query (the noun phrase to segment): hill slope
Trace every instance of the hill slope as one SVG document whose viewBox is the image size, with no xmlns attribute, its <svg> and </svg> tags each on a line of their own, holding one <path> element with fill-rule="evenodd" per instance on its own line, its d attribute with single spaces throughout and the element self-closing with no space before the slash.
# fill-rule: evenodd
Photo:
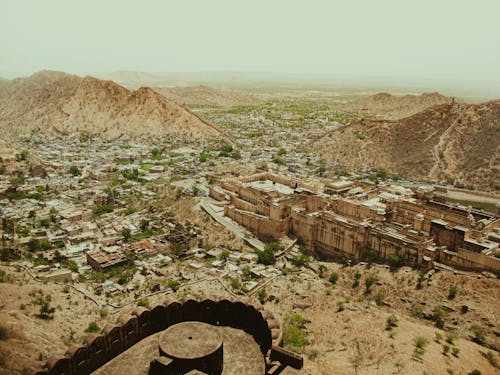
<svg viewBox="0 0 500 375">
<path fill-rule="evenodd" d="M 205 106 L 228 107 L 244 105 L 254 105 L 260 103 L 257 99 L 251 96 L 240 93 L 234 91 L 218 89 L 203 85 L 198 86 L 176 87 L 153 87 L 154 90 L 163 95 L 179 103 L 189 106 Z"/>
<path fill-rule="evenodd" d="M 65 73 L 43 71 L 26 78 L 20 78 L 11 81 L 0 89 L 0 132 L 15 135 L 28 134 L 33 131 L 41 131 L 49 133 L 67 133 L 90 132 L 109 139 L 122 136 L 131 137 L 153 137 L 160 138 L 166 136 L 176 140 L 203 141 L 213 138 L 226 137 L 221 131 L 199 118 L 188 110 L 148 88 L 141 88 L 135 91 L 131 91 L 111 81 L 104 81 L 88 76 L 83 78 Z"/>
<path fill-rule="evenodd" d="M 452 99 L 437 93 L 424 93 L 420 95 L 408 95 L 398 96 L 387 93 L 379 93 L 365 98 L 361 100 L 360 105 L 366 109 L 373 113 L 382 115 L 386 118 L 396 119 L 410 116 L 432 106 L 447 103 L 451 103 Z"/>
<path fill-rule="evenodd" d="M 382 167 L 407 177 L 435 181 L 446 180 L 455 184 L 482 190 L 500 190 L 500 100 L 477 104 L 443 104 L 432 107 L 412 116 L 397 121 L 383 120 L 363 120 L 328 133 L 311 144 L 311 150 L 326 159 L 337 160 L 347 168 Z"/>
</svg>

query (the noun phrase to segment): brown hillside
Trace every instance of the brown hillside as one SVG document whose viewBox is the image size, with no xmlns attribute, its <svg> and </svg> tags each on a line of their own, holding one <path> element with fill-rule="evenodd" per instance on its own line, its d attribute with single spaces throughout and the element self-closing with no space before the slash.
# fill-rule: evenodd
<svg viewBox="0 0 500 375">
<path fill-rule="evenodd" d="M 337 160 L 347 168 L 381 167 L 410 178 L 438 181 L 446 180 L 455 184 L 482 190 L 500 191 L 500 100 L 477 104 L 443 104 L 435 106 L 409 117 L 397 121 L 383 120 L 363 120 L 333 131 L 311 143 L 311 149 L 325 159 Z"/>
<path fill-rule="evenodd" d="M 368 110 L 373 113 L 382 115 L 386 118 L 395 119 L 406 117 L 417 113 L 425 109 L 438 104 L 450 103 L 452 99 L 437 93 L 424 93 L 420 95 L 409 95 L 397 96 L 386 93 L 379 93 L 374 95 L 364 98 L 360 103 L 363 108 Z"/>
<path fill-rule="evenodd" d="M 257 99 L 251 96 L 240 93 L 234 91 L 218 89 L 202 85 L 197 86 L 177 87 L 153 87 L 154 90 L 163 95 L 177 102 L 191 107 L 202 106 L 229 107 L 244 105 L 254 105 L 260 103 Z"/>
<path fill-rule="evenodd" d="M 0 77 L 0 89 L 8 84 L 10 81 L 7 79 Z"/>
<path fill-rule="evenodd" d="M 40 130 L 48 133 L 65 132 L 69 133 L 88 132 L 110 139 L 122 136 L 139 137 L 161 137 L 166 136 L 176 140 L 203 141 L 214 138 L 226 137 L 223 133 L 211 125 L 203 121 L 186 109 L 149 88 L 141 88 L 135 91 L 131 91 L 111 81 L 104 81 L 88 76 L 84 78 L 63 73 L 42 71 L 26 78 L 12 80 L 0 90 L 0 132 L 16 135 L 21 135 Z"/>
</svg>

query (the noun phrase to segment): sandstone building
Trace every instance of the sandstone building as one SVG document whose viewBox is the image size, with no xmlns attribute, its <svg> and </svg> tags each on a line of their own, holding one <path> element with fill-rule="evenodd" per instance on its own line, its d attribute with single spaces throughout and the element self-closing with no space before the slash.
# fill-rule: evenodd
<svg viewBox="0 0 500 375">
<path fill-rule="evenodd" d="M 278 239 L 285 234 L 295 235 L 302 241 L 307 251 L 324 259 L 347 257 L 358 260 L 379 258 L 401 263 L 430 267 L 434 261 L 462 269 L 500 271 L 500 259 L 494 256 L 500 254 L 500 217 L 481 210 L 439 202 L 433 199 L 432 188 L 420 188 L 415 191 L 399 186 L 391 185 L 378 186 L 357 181 L 342 180 L 331 182 L 309 181 L 266 172 L 245 177 L 214 181 L 210 187 L 210 196 L 218 201 L 224 208 L 224 214 L 264 240 Z"/>
</svg>

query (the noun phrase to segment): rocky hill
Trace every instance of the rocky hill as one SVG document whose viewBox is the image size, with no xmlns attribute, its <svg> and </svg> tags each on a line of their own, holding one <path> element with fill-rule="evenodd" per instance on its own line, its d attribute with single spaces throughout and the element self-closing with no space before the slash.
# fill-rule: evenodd
<svg viewBox="0 0 500 375">
<path fill-rule="evenodd" d="M 338 161 L 348 169 L 357 169 L 366 167 L 377 168 L 383 167 L 394 173 L 411 178 L 438 181 L 446 180 L 460 186 L 484 190 L 500 191 L 500 100 L 477 104 L 448 103 L 434 106 L 407 118 L 396 120 L 362 120 L 328 133 L 311 143 L 311 150 L 326 159 Z"/>
<path fill-rule="evenodd" d="M 435 92 L 436 93 L 426 93 L 419 95 L 408 95 L 398 96 L 387 93 L 379 93 L 365 98 L 361 100 L 360 104 L 362 108 L 367 110 L 372 113 L 381 115 L 386 118 L 395 119 L 406 117 L 417 113 L 429 107 L 440 104 L 448 103 L 452 103 L 452 98 L 447 97 Z"/>
<path fill-rule="evenodd" d="M 149 88 L 144 87 L 131 91 L 111 81 L 100 80 L 89 76 L 84 78 L 59 72 L 42 71 L 27 78 L 15 79 L 0 87 L 0 133 L 12 135 L 23 135 L 31 132 L 60 133 L 71 134 L 85 132 L 96 134 L 108 139 L 120 137 L 153 137 L 157 138 L 168 137 L 180 141 L 185 140 L 201 142 L 226 136 L 220 130 L 198 117 L 187 109 L 168 99 Z"/>
<path fill-rule="evenodd" d="M 215 107 L 229 107 L 245 105 L 255 105 L 259 103 L 259 100 L 252 96 L 241 93 L 235 91 L 218 89 L 203 85 L 197 86 L 175 87 L 153 87 L 154 90 L 163 95 L 179 103 L 192 107 L 212 106 Z"/>
<path fill-rule="evenodd" d="M 0 77 L 0 88 L 1 90 L 3 86 L 4 88 L 10 81 L 7 79 Z"/>
</svg>

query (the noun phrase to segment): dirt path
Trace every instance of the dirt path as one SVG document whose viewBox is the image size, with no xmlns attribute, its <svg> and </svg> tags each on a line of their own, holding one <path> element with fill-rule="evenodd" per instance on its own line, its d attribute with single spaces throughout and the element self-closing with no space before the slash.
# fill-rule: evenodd
<svg viewBox="0 0 500 375">
<path fill-rule="evenodd" d="M 446 138 L 455 127 L 458 123 L 458 118 L 440 135 L 438 142 L 434 147 L 432 151 L 434 158 L 436 162 L 431 169 L 428 175 L 428 178 L 433 179 L 437 179 L 439 169 L 444 169 L 444 163 L 439 154 L 439 152 L 443 146 Z"/>
</svg>

